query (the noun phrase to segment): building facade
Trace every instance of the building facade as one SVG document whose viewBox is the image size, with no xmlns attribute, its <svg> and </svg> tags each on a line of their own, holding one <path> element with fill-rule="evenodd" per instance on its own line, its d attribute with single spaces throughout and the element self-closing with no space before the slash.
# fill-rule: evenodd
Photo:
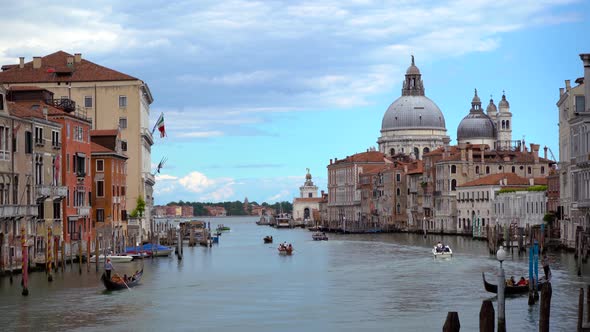
<svg viewBox="0 0 590 332">
<path fill-rule="evenodd" d="M 73 55 L 59 51 L 42 57 L 34 57 L 32 62 L 25 62 L 22 56 L 18 64 L 1 66 L 3 70 L 0 74 L 0 82 L 6 87 L 35 85 L 53 92 L 57 100 L 71 100 L 76 110 L 85 113 L 92 124 L 92 129 L 108 129 L 120 128 L 121 132 L 122 150 L 129 156 L 128 165 L 126 200 L 129 209 L 134 210 L 139 195 L 146 201 L 144 218 L 140 220 L 143 234 L 146 237 L 149 230 L 153 201 L 153 188 L 155 178 L 151 171 L 151 147 L 154 143 L 149 124 L 149 107 L 153 100 L 149 87 L 146 83 L 134 77 L 96 64 L 82 58 L 80 52 Z"/>
<path fill-rule="evenodd" d="M 314 185 L 309 169 L 307 169 L 307 173 L 305 177 L 305 182 L 299 189 L 301 194 L 293 200 L 293 218 L 297 221 L 301 221 L 308 225 L 315 225 L 317 220 L 314 216 L 319 212 L 319 202 L 323 199 L 318 196 L 318 187 Z"/>
</svg>

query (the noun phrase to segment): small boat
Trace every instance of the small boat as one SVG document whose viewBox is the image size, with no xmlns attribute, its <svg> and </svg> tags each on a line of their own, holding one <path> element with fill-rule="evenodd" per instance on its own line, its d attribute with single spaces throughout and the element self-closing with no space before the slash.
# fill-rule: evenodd
<svg viewBox="0 0 590 332">
<path fill-rule="evenodd" d="M 222 224 L 219 224 L 216 229 L 218 232 L 229 231 L 230 229 L 231 228 Z"/>
<path fill-rule="evenodd" d="M 107 290 L 118 290 L 130 288 L 138 285 L 142 277 L 143 273 L 143 268 L 141 270 L 134 274 L 130 279 L 123 281 L 123 277 L 118 275 L 119 274 L 112 275 L 110 279 L 107 279 L 105 272 L 102 274 L 101 279 L 104 285 Z"/>
<path fill-rule="evenodd" d="M 216 236 L 211 236 L 211 239 L 212 243 L 219 243 L 219 235 L 214 235 Z"/>
<path fill-rule="evenodd" d="M 272 243 L 273 241 L 273 237 L 271 236 L 265 236 L 263 240 L 264 240 L 264 243 Z"/>
<path fill-rule="evenodd" d="M 313 233 L 312 236 L 313 240 L 317 241 L 328 240 L 328 237 L 325 233 L 321 232 L 315 232 L 317 233 Z"/>
<path fill-rule="evenodd" d="M 112 263 L 122 263 L 129 262 L 133 260 L 133 257 L 129 255 L 107 255 L 106 257 L 111 260 Z M 105 256 L 101 254 L 100 256 L 99 254 L 98 261 L 100 262 L 104 262 L 105 260 Z M 90 258 L 89 262 L 91 263 L 95 263 L 96 261 L 96 256 L 94 255 Z"/>
<path fill-rule="evenodd" d="M 149 243 L 138 247 L 127 247 L 125 252 L 134 251 L 138 249 L 142 252 L 148 252 L 155 257 L 163 257 L 168 256 L 175 250 L 171 247 L 169 247 L 161 245 L 153 245 Z"/>
<path fill-rule="evenodd" d="M 280 245 L 278 248 L 279 255 L 292 255 L 293 250 L 292 246 L 286 246 Z"/>
<path fill-rule="evenodd" d="M 432 252 L 435 258 L 449 258 L 453 256 L 453 253 L 451 249 L 448 245 L 436 245 L 432 250 Z"/>
<path fill-rule="evenodd" d="M 527 285 L 517 286 L 511 286 L 505 285 L 504 290 L 504 294 L 506 295 L 519 294 L 523 294 L 528 293 L 529 289 L 528 278 L 527 281 Z M 492 284 L 486 281 L 485 275 L 482 271 L 482 276 L 485 290 L 492 293 L 497 294 L 497 290 L 498 286 L 496 284 Z M 542 280 L 540 280 L 538 285 L 538 289 L 542 288 L 541 287 L 545 282 Z"/>
<path fill-rule="evenodd" d="M 148 251 L 144 251 L 128 250 L 127 252 L 126 250 L 126 255 L 132 256 L 134 260 L 142 259 L 151 257 L 152 255 L 152 253 Z"/>
</svg>

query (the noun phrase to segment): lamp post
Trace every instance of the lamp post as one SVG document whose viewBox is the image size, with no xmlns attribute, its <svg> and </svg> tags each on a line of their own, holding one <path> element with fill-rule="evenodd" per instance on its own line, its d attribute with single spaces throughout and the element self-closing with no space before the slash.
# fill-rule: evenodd
<svg viewBox="0 0 590 332">
<path fill-rule="evenodd" d="M 506 251 L 504 249 L 502 245 L 496 253 L 496 257 L 500 264 L 500 273 L 499 277 L 497 290 L 498 304 L 498 319 L 497 317 L 498 325 L 498 332 L 506 332 L 505 311 L 505 293 L 504 295 L 505 287 L 505 276 L 502 264 L 505 259 L 506 259 L 507 255 Z"/>
</svg>

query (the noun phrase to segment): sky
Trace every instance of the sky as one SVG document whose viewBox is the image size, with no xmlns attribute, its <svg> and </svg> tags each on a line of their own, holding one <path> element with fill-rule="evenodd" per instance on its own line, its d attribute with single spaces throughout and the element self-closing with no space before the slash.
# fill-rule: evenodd
<svg viewBox="0 0 590 332">
<path fill-rule="evenodd" d="M 163 112 L 167 137 L 156 137 L 152 152 L 153 169 L 162 158 L 168 159 L 158 175 L 154 194 L 156 205 L 178 200 L 208 202 L 245 200 L 260 202 L 292 201 L 303 182 L 308 167 L 319 190 L 327 190 L 327 169 L 330 159 L 342 158 L 377 146 L 383 116 L 389 105 L 401 95 L 401 85 L 413 54 L 420 69 L 427 96 L 443 111 L 451 144 L 456 144 L 456 127 L 469 111 L 475 87 L 485 108 L 491 95 L 498 103 L 504 90 L 513 114 L 513 138 L 549 147 L 558 160 L 558 120 L 556 103 L 565 81 L 584 76 L 579 53 L 590 53 L 590 0 L 526 0 L 388 1 L 384 0 L 284 1 L 180 1 L 158 0 L 130 1 L 87 1 L 15 1 L 3 5 L 3 17 L 0 23 L 0 63 L 18 63 L 18 56 L 26 56 L 26 61 L 61 50 L 139 78 L 148 84 L 155 99 L 149 111 L 152 125 Z"/>
</svg>

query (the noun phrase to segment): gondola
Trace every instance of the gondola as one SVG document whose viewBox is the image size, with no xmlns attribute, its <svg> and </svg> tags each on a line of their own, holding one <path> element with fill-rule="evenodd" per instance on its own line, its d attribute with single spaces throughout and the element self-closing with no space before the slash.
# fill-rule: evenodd
<svg viewBox="0 0 590 332">
<path fill-rule="evenodd" d="M 273 237 L 271 236 L 265 236 L 264 239 L 264 243 L 272 243 L 273 241 Z"/>
<path fill-rule="evenodd" d="M 130 288 L 138 285 L 142 277 L 143 273 L 143 267 L 141 270 L 132 276 L 132 281 L 125 281 L 125 283 L 122 282 L 122 276 L 117 275 L 111 275 L 111 280 L 107 279 L 105 272 L 102 274 L 101 279 L 104 285 L 107 290 L 118 290 Z"/>
<path fill-rule="evenodd" d="M 505 285 L 505 289 L 504 294 L 506 295 L 519 294 L 523 294 L 528 293 L 529 289 L 529 285 L 527 284 L 528 285 L 518 286 L 511 286 Z M 486 281 L 485 275 L 482 271 L 482 276 L 485 290 L 492 293 L 497 294 L 497 286 L 496 284 L 492 284 Z M 540 280 L 538 287 L 538 289 L 540 289 L 544 282 Z"/>
</svg>

